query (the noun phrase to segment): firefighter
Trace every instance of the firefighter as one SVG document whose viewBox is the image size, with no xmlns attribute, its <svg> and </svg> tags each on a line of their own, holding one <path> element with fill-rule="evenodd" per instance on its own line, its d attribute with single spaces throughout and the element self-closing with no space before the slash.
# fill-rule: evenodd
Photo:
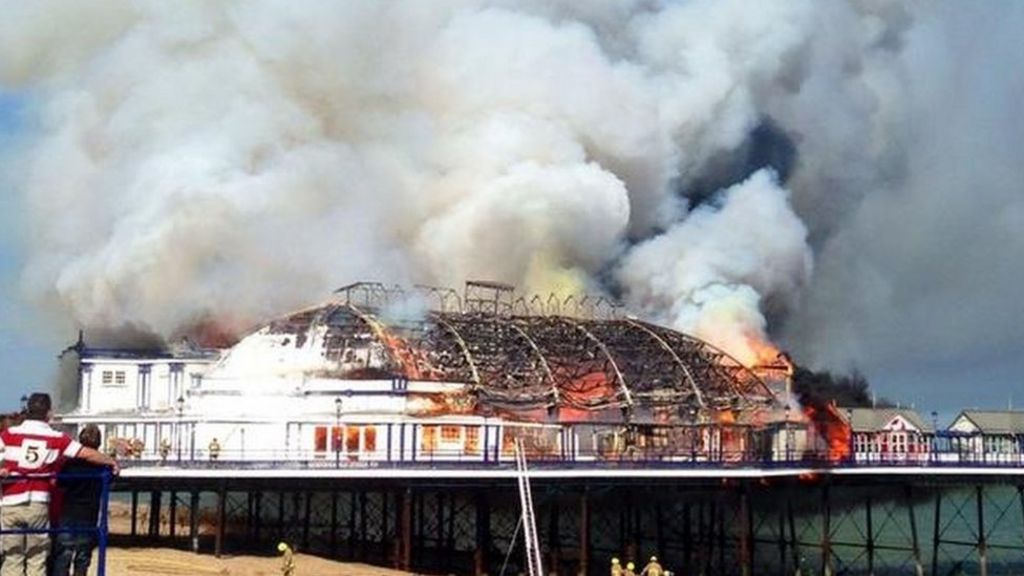
<svg viewBox="0 0 1024 576">
<path fill-rule="evenodd" d="M 610 576 L 624 576 L 624 573 L 619 560 L 620 559 L 612 557 L 611 561 L 611 565 Z"/>
<path fill-rule="evenodd" d="M 635 564 L 632 562 L 627 562 L 626 569 L 622 576 L 637 576 L 635 572 Z"/>
<path fill-rule="evenodd" d="M 281 572 L 282 576 L 294 576 L 296 567 L 294 562 L 293 551 L 289 545 L 284 542 L 280 542 L 277 546 L 278 552 L 282 554 L 282 559 Z"/>
<path fill-rule="evenodd" d="M 145 448 L 144 442 L 141 439 L 135 438 L 131 440 L 130 447 L 131 455 L 135 460 L 141 459 Z"/>
<path fill-rule="evenodd" d="M 641 573 L 641 576 L 664 576 L 665 572 L 661 565 L 659 564 L 656 556 L 651 556 L 650 560 Z"/>
<path fill-rule="evenodd" d="M 210 460 L 218 460 L 221 449 L 220 443 L 215 436 L 210 442 L 208 447 L 209 455 Z"/>
</svg>

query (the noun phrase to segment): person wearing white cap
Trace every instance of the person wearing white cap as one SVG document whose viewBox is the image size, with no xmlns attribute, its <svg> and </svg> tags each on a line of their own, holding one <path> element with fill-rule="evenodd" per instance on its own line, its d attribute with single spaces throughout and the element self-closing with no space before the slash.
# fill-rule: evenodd
<svg viewBox="0 0 1024 576">
<path fill-rule="evenodd" d="M 664 576 L 665 572 L 662 566 L 659 564 L 656 556 L 651 556 L 650 560 L 641 573 L 641 576 Z"/>
</svg>

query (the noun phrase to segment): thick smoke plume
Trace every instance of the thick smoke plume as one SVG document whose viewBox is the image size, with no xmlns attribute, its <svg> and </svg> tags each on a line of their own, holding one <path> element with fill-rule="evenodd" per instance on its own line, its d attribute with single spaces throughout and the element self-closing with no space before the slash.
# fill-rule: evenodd
<svg viewBox="0 0 1024 576">
<path fill-rule="evenodd" d="M 848 0 L 561 2 L 141 2 L 43 0 L 4 3 L 0 84 L 34 97 L 38 130 L 24 155 L 18 184 L 27 201 L 33 236 L 24 285 L 48 307 L 87 327 L 136 322 L 166 336 L 208 320 L 239 326 L 325 296 L 332 287 L 360 279 L 457 285 L 469 277 L 513 282 L 529 292 L 605 290 L 621 295 L 636 311 L 707 338 L 748 361 L 755 361 L 772 322 L 787 317 L 812 278 L 812 248 L 832 236 L 846 207 L 899 169 L 897 123 L 901 70 L 896 57 L 912 13 L 900 3 Z"/>
</svg>

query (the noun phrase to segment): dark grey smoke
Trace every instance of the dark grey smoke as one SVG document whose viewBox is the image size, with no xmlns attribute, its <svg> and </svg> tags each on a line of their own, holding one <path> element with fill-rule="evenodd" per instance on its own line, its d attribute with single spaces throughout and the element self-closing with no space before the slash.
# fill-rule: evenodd
<svg viewBox="0 0 1024 576">
<path fill-rule="evenodd" d="M 820 367 L 860 366 L 887 395 L 925 407 L 1006 406 L 1016 391 L 1015 404 L 1024 406 L 1024 309 L 1020 298 L 1024 277 L 1024 116 L 1019 110 L 1024 93 L 1024 3 L 945 3 L 932 7 L 905 32 L 901 55 L 905 70 L 900 81 L 901 102 L 890 141 L 877 143 L 886 153 L 874 159 L 874 171 L 832 169 L 838 191 L 858 199 L 851 203 L 836 199 L 842 209 L 832 214 L 822 194 L 837 197 L 824 180 L 815 180 L 818 192 L 797 195 L 797 209 L 814 228 L 822 220 L 829 232 L 817 252 L 817 271 L 803 301 L 785 327 L 784 338 L 799 358 Z"/>
<path fill-rule="evenodd" d="M 735 149 L 721 152 L 710 158 L 697 177 L 679 192 L 689 201 L 691 208 L 705 203 L 720 191 L 744 180 L 757 171 L 763 168 L 770 168 L 777 174 L 780 182 L 784 184 L 788 181 L 797 160 L 797 147 L 792 137 L 768 117 L 762 119 L 748 135 L 741 145 Z"/>
</svg>

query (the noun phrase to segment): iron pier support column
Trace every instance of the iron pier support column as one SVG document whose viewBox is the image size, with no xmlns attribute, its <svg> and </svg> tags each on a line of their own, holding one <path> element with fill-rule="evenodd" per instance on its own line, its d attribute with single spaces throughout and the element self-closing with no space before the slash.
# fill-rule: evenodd
<svg viewBox="0 0 1024 576">
<path fill-rule="evenodd" d="M 412 541 L 412 492 L 409 487 L 399 493 L 400 501 L 399 505 L 398 540 L 399 544 L 396 557 L 396 565 L 398 569 L 408 571 L 411 563 Z"/>
<path fill-rule="evenodd" d="M 793 570 L 794 576 L 802 576 L 801 555 L 797 539 L 794 514 L 791 500 L 787 499 L 787 511 L 790 539 L 790 549 L 793 561 Z"/>
<path fill-rule="evenodd" d="M 190 530 L 189 534 L 192 552 L 197 554 L 199 551 L 199 540 L 198 527 L 199 505 L 200 500 L 198 490 L 192 489 L 190 497 Z"/>
<path fill-rule="evenodd" d="M 905 494 L 908 511 L 912 542 L 912 553 L 914 562 L 915 576 L 924 576 L 924 570 L 921 558 L 920 544 L 914 507 L 913 492 L 913 486 L 907 483 Z"/>
<path fill-rule="evenodd" d="M 718 522 L 718 574 L 721 576 L 732 576 L 726 568 L 726 530 L 725 526 L 726 508 L 730 503 L 726 502 L 722 502 L 719 507 Z"/>
<path fill-rule="evenodd" d="M 254 504 L 255 514 L 253 532 L 254 543 L 258 545 L 261 543 L 261 532 L 263 516 L 263 510 L 262 506 L 263 500 L 263 491 L 257 491 L 254 496 Z"/>
<path fill-rule="evenodd" d="M 823 486 L 823 518 L 821 548 L 822 548 L 822 572 L 823 576 L 832 576 L 831 525 L 831 514 L 830 487 L 827 481 Z"/>
<path fill-rule="evenodd" d="M 1021 505 L 1022 519 L 1024 519 L 1024 485 L 1017 486 L 1019 498 Z M 1024 522 L 1022 522 L 1022 532 L 1021 536 L 1024 538 Z"/>
<path fill-rule="evenodd" d="M 350 490 L 349 495 L 348 537 L 347 556 L 350 559 L 355 559 L 356 555 L 356 538 L 357 502 L 357 495 L 354 490 Z"/>
<path fill-rule="evenodd" d="M 753 522 L 752 511 L 750 504 L 750 493 L 749 486 L 745 482 L 739 495 L 740 499 L 740 513 L 741 531 L 739 544 L 741 571 L 742 576 L 753 576 L 754 554 Z"/>
<path fill-rule="evenodd" d="M 983 511 L 984 507 L 983 492 L 983 488 L 980 484 L 976 486 L 977 521 L 978 527 L 978 539 L 977 543 L 979 563 L 979 576 L 988 576 L 987 555 L 987 544 L 985 530 L 984 515 Z"/>
<path fill-rule="evenodd" d="M 548 573 L 553 574 L 559 573 L 560 555 L 560 546 L 559 537 L 560 531 L 559 522 L 560 510 L 557 494 L 550 494 L 551 499 L 551 503 L 548 527 L 548 548 L 550 556 Z"/>
<path fill-rule="evenodd" d="M 579 574 L 586 575 L 588 572 L 590 561 L 590 519 L 589 488 L 585 486 L 584 487 L 580 497 L 580 522 L 579 545 Z M 1022 496 L 1022 502 L 1024 502 L 1024 496 Z"/>
<path fill-rule="evenodd" d="M 391 493 L 388 491 L 381 491 L 381 525 L 380 560 L 382 564 L 386 563 L 390 544 L 390 497 Z"/>
<path fill-rule="evenodd" d="M 709 576 L 711 572 L 711 567 L 713 563 L 713 557 L 715 536 L 717 503 L 712 500 L 708 506 L 708 519 L 706 525 L 698 529 L 698 536 L 702 544 L 700 548 L 702 564 L 700 570 L 701 576 Z"/>
<path fill-rule="evenodd" d="M 932 576 L 938 576 L 938 569 L 941 529 L 941 503 L 942 501 L 941 490 L 935 490 L 935 506 L 934 510 L 932 564 L 931 569 Z"/>
<path fill-rule="evenodd" d="M 176 490 L 169 493 L 170 500 L 169 503 L 169 534 L 172 544 L 176 537 L 177 519 L 177 501 L 178 499 Z"/>
<path fill-rule="evenodd" d="M 139 496 L 137 489 L 131 492 L 131 504 L 130 513 L 131 519 L 130 534 L 134 539 L 137 535 L 138 504 Z"/>
<path fill-rule="evenodd" d="M 302 526 L 302 547 L 304 551 L 308 551 L 310 547 L 310 536 L 311 514 L 311 503 L 313 495 L 310 491 L 305 493 Z M 297 492 L 295 496 L 299 496 Z"/>
<path fill-rule="evenodd" d="M 475 502 L 475 534 L 474 571 L 475 576 L 482 576 L 488 573 L 488 563 L 491 546 L 490 519 L 490 505 L 485 492 L 477 491 L 474 496 Z"/>
<path fill-rule="evenodd" d="M 331 496 L 330 544 L 331 556 L 333 558 L 338 558 L 338 531 L 339 527 L 338 522 L 338 514 L 339 496 L 336 489 L 332 489 Z"/>
<path fill-rule="evenodd" d="M 368 532 L 367 503 L 367 493 L 364 489 L 360 489 L 358 498 L 359 504 L 359 540 L 360 544 L 359 548 L 358 557 L 361 561 L 365 561 L 367 556 L 367 548 L 369 540 Z"/>
<path fill-rule="evenodd" d="M 665 516 L 661 500 L 658 494 L 656 493 L 651 495 L 648 501 L 653 503 L 655 512 L 655 551 L 656 555 L 663 557 L 667 548 L 665 534 Z"/>
<path fill-rule="evenodd" d="M 786 572 L 787 556 L 786 526 L 785 513 L 780 509 L 778 517 L 778 546 L 780 571 L 779 576 L 785 576 Z"/>
<path fill-rule="evenodd" d="M 682 526 L 683 530 L 682 534 L 683 546 L 683 567 L 688 570 L 691 564 L 693 554 L 692 537 L 692 510 L 690 501 L 686 501 L 683 506 L 683 511 Z"/>
<path fill-rule="evenodd" d="M 873 504 L 870 494 L 866 498 L 865 512 L 866 546 L 866 552 L 868 573 L 867 576 L 874 576 L 875 572 L 875 542 L 872 509 Z"/>
<path fill-rule="evenodd" d="M 162 493 L 159 491 L 150 491 L 150 500 L 148 524 L 147 535 L 150 540 L 155 540 L 159 537 L 162 503 Z"/>
<path fill-rule="evenodd" d="M 227 496 L 226 489 L 226 485 L 222 483 L 218 490 L 217 495 L 216 525 L 215 538 L 215 548 L 214 552 L 216 557 L 220 558 L 222 554 L 226 519 L 226 500 Z"/>
<path fill-rule="evenodd" d="M 277 507 L 277 533 L 279 541 L 285 541 L 285 493 L 283 491 L 278 492 Z"/>
<path fill-rule="evenodd" d="M 253 532 L 255 513 L 255 494 L 251 491 L 246 491 L 246 498 L 247 507 L 246 512 L 246 537 L 251 541 L 253 537 Z"/>
</svg>

